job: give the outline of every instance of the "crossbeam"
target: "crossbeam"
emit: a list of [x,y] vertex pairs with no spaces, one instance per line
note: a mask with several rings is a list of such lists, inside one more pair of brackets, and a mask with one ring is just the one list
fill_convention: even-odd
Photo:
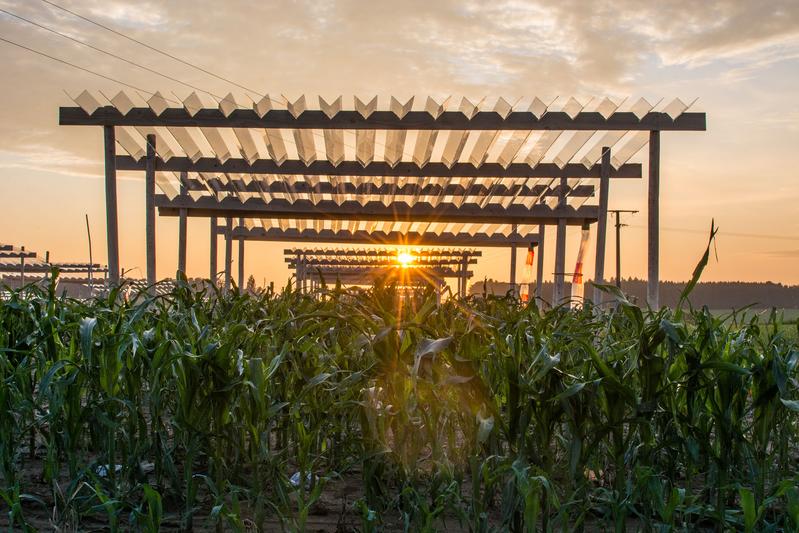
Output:
[[411,206],[404,202],[393,202],[387,205],[380,202],[370,202],[364,205],[354,201],[345,201],[340,204],[329,200],[323,200],[315,203],[307,200],[298,200],[293,203],[282,199],[274,199],[268,202],[258,198],[250,198],[243,202],[235,198],[230,197],[219,200],[209,197],[203,197],[196,200],[186,196],[179,196],[171,200],[166,195],[156,195],[155,202],[161,216],[179,216],[181,209],[185,209],[189,217],[223,217],[358,220],[421,222],[436,222],[544,224],[555,224],[561,219],[569,225],[581,225],[585,222],[595,222],[598,215],[597,206],[583,206],[576,208],[565,205],[552,208],[541,203],[530,207],[519,205],[502,206],[491,204],[483,207],[472,203],[465,203],[458,207],[451,203],[434,206],[421,201]]
[[[411,246],[464,246],[487,247],[506,247],[514,245],[525,246],[539,242],[539,235],[535,233],[525,234],[513,233],[509,235],[478,233],[474,234],[443,232],[439,234],[432,232],[367,231],[363,230],[317,230],[310,228],[301,230],[296,228],[281,229],[277,227],[267,228],[257,228],[236,227],[231,234],[234,240],[242,239],[250,241],[281,242],[308,242],[332,244],[361,244]],[[219,226],[216,234],[225,235],[226,230],[223,226]]]
[[[452,183],[444,184],[430,183],[423,185],[416,183],[406,183],[401,185],[394,183],[379,183],[366,182],[362,183],[344,182],[340,183],[299,181],[292,183],[285,181],[274,181],[270,183],[260,180],[247,181],[233,177],[226,182],[216,177],[208,179],[190,177],[185,180],[186,190],[191,191],[206,191],[210,190],[235,193],[242,192],[281,194],[336,194],[359,195],[434,196],[481,196],[490,194],[495,197],[559,196],[558,188],[545,184],[538,184],[531,186],[522,184],[510,185],[498,183],[492,185],[480,184],[465,185]],[[594,195],[594,185],[578,185],[566,193],[571,197],[590,197]]]
[[531,112],[512,111],[504,117],[495,112],[479,111],[470,117],[458,111],[445,111],[436,117],[424,111],[411,111],[401,117],[390,111],[375,111],[367,117],[356,111],[340,111],[331,117],[319,110],[307,110],[295,116],[286,110],[270,110],[262,117],[252,109],[238,109],[226,116],[220,109],[204,108],[193,115],[184,108],[168,108],[158,114],[150,108],[133,108],[123,115],[115,106],[102,106],[90,114],[79,107],[60,107],[59,112],[59,125],[202,127],[300,129],[428,130],[569,130],[706,131],[706,118],[704,113],[686,112],[673,119],[664,112],[650,112],[640,118],[632,112],[616,112],[607,117],[597,112],[580,112],[573,117],[562,111],[548,112],[539,117]]
[[[294,175],[397,177],[488,177],[507,178],[522,177],[561,178],[600,178],[601,165],[586,166],[580,163],[569,163],[561,167],[551,163],[541,163],[534,166],[524,163],[513,163],[506,167],[496,163],[484,163],[477,166],[470,163],[455,163],[451,167],[439,162],[430,162],[420,167],[414,162],[400,162],[393,166],[384,161],[374,161],[364,165],[357,161],[344,161],[336,165],[326,160],[318,160],[307,164],[299,160],[288,160],[280,164],[271,159],[257,159],[251,162],[241,158],[230,158],[223,162],[213,157],[204,157],[194,161],[186,157],[172,157],[163,161],[159,156],[156,160],[156,169],[160,171],[185,172]],[[642,177],[642,165],[635,163],[627,163],[611,171],[611,178],[638,179]],[[116,170],[143,171],[147,168],[144,159],[137,160],[130,156],[118,155],[116,159]]]
[[[283,251],[284,255],[294,256],[299,255],[310,257],[379,257],[391,257],[396,258],[398,252],[395,250],[373,249],[319,249],[297,248],[288,248]],[[417,250],[412,252],[413,258],[444,257],[455,257],[459,258],[468,257],[482,257],[482,252],[475,250]]]

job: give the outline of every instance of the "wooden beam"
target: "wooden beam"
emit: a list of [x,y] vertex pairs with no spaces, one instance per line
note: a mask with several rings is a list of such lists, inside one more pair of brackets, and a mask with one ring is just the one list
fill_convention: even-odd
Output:
[[648,196],[648,265],[647,300],[650,307],[657,310],[660,306],[659,301],[659,194],[660,172],[660,131],[651,131],[649,145],[649,173]]
[[217,221],[217,217],[211,217],[210,222],[210,259],[209,278],[215,285],[216,283],[218,271],[217,264],[217,242],[218,236]]
[[[308,164],[298,160],[289,160],[278,165],[273,159],[257,159],[251,162],[241,158],[231,158],[222,163],[214,157],[200,158],[196,162],[186,157],[172,157],[165,161],[159,159],[158,170],[176,172],[188,172],[246,174],[353,176],[406,177],[443,177],[550,178],[568,177],[573,178],[600,178],[601,165],[584,166],[580,163],[569,163],[562,168],[552,163],[542,163],[534,166],[524,163],[512,163],[506,168],[497,163],[484,163],[478,166],[468,163],[455,163],[451,168],[443,163],[433,162],[420,166],[412,162],[399,162],[394,167],[383,161],[374,161],[364,166],[359,161],[344,161],[336,166],[326,160],[318,160]],[[612,171],[612,179],[637,179],[642,177],[641,164],[628,163]],[[144,170],[144,162],[120,154],[117,158],[117,169],[129,171]]]
[[[515,245],[512,245],[510,252],[510,281],[511,289],[515,296],[517,292],[516,289],[516,277],[517,255],[517,249]],[[512,226],[514,234],[517,230],[517,226],[515,224]]]
[[287,110],[271,110],[261,117],[252,109],[238,109],[227,115],[217,108],[202,109],[192,116],[184,107],[166,109],[159,114],[149,107],[131,109],[124,115],[113,106],[103,106],[89,114],[79,107],[60,107],[59,112],[59,125],[165,126],[192,127],[302,129],[484,130],[614,130],[706,131],[706,118],[704,113],[686,112],[674,119],[662,112],[649,112],[641,118],[631,112],[615,112],[607,118],[597,112],[581,112],[572,117],[564,111],[550,111],[537,118],[532,112],[513,111],[504,117],[493,111],[478,111],[472,117],[457,111],[445,111],[436,117],[424,111],[410,111],[401,118],[391,111],[376,111],[366,117],[353,110],[341,111],[330,117],[320,110],[307,110],[296,117]]
[[231,286],[232,251],[232,239],[231,235],[232,225],[232,217],[226,217],[226,224],[228,231],[225,237],[225,274],[224,283],[225,291],[229,293]]
[[[305,248],[287,248],[283,250],[284,256],[296,256],[300,255],[308,257],[379,257],[396,259],[398,254],[396,250],[374,249],[327,249]],[[417,259],[424,260],[428,258],[469,258],[482,257],[482,252],[477,250],[462,250],[416,250],[412,253]],[[237,234],[234,228],[234,237]]]
[[[399,267],[397,260],[365,259],[358,259],[336,258],[333,257],[329,258],[304,258],[299,260],[310,268],[314,268],[318,266],[326,267],[333,266],[364,266],[387,267]],[[409,268],[427,268],[433,266],[460,265],[464,263],[469,264],[477,264],[477,259],[463,259],[455,257],[448,259],[438,259],[421,262]],[[286,257],[284,260],[290,268],[294,268],[298,260],[294,257]]]
[[116,175],[116,152],[115,130],[114,126],[104,126],[105,180],[106,221],[109,279],[110,285],[115,286],[119,284],[120,277],[119,254],[118,223],[117,198]]
[[146,137],[146,155],[145,190],[146,199],[145,206],[146,238],[146,269],[147,283],[153,293],[156,280],[156,233],[155,222],[156,218],[155,207],[155,183],[156,161],[156,138],[155,134],[148,134]]
[[[238,239],[238,263],[237,267],[238,272],[237,281],[239,290],[242,291],[244,290],[244,278],[245,272],[244,268],[245,246],[245,239]],[[239,226],[244,225],[244,221],[240,217],[239,222]]]
[[[566,236],[566,222],[558,219],[557,223],[555,267],[553,290],[553,298],[552,305],[556,306],[561,304],[565,296],[565,258]],[[559,203],[560,206],[565,205],[565,196],[561,196]],[[566,178],[561,178],[561,185],[566,185]]]
[[[179,211],[178,242],[178,271],[185,276],[186,274],[187,250],[187,213],[185,209]],[[182,173],[181,177],[180,194],[186,194],[186,185],[187,173]]]
[[[391,183],[367,181],[356,183],[350,181],[335,183],[327,181],[299,181],[292,183],[288,181],[269,181],[258,179],[259,174],[249,180],[240,179],[232,175],[226,175],[225,181],[215,175],[208,178],[186,177],[187,190],[198,192],[208,191],[238,193],[243,192],[256,193],[287,194],[378,195],[409,196],[483,196],[489,194],[495,197],[504,197],[557,196],[557,189],[545,184],[528,185],[499,183],[488,184],[476,183],[466,186],[459,183],[430,183],[423,185],[416,183],[406,183],[400,184],[398,180]],[[582,184],[567,190],[570,197],[590,197],[594,195],[594,185]]]
[[[611,167],[611,149],[603,146],[601,164],[603,171],[600,181],[599,194],[599,213],[597,227],[596,249],[594,281],[600,283],[604,283],[604,271],[606,248],[607,220],[609,188],[609,175]],[[593,293],[593,303],[600,304],[602,292],[594,286]]]
[[592,222],[597,219],[598,211],[597,206],[583,206],[576,208],[563,204],[554,209],[540,203],[530,208],[520,204],[503,207],[494,203],[483,207],[477,204],[465,203],[460,206],[449,204],[432,205],[422,202],[411,205],[399,201],[386,205],[381,202],[369,202],[365,206],[355,201],[345,201],[340,204],[331,200],[324,200],[314,203],[308,200],[289,201],[281,199],[274,199],[268,202],[260,198],[251,198],[242,203],[238,198],[228,197],[220,201],[211,197],[203,197],[196,200],[190,197],[177,197],[171,200],[163,194],[155,198],[161,216],[178,216],[180,209],[186,208],[188,216],[201,217],[217,216],[253,218],[351,220],[457,222],[525,224],[556,224],[560,219],[571,225],[582,225],[585,221]]
[[544,270],[544,250],[546,225],[539,225],[538,255],[536,273],[536,284],[535,295],[539,300],[539,305],[541,305],[540,299],[542,298],[542,289]]
[[[337,244],[372,244],[392,246],[458,246],[493,247],[506,247],[513,244],[520,245],[538,242],[538,234],[514,234],[507,236],[500,234],[489,235],[482,233],[472,235],[468,233],[445,233],[437,234],[433,232],[409,232],[405,233],[376,231],[339,231],[289,228],[285,230],[277,227],[269,228],[250,228],[238,227],[233,230],[233,237],[254,241],[279,242],[307,242]],[[224,234],[225,228],[219,228],[218,232]]]

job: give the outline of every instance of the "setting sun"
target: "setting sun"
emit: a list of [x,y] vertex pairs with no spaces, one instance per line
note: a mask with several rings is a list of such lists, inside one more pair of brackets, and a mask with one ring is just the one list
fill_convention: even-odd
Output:
[[402,267],[406,267],[410,265],[414,261],[414,257],[412,254],[405,252],[400,252],[397,257],[397,261]]

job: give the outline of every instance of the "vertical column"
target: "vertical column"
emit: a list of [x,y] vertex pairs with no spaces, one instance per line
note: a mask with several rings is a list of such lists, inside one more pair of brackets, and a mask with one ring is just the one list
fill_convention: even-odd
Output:
[[[244,276],[245,272],[244,267],[244,262],[245,242],[243,238],[239,238],[238,241],[238,277],[237,275],[239,291],[244,289]],[[239,218],[239,222],[238,223],[239,227],[243,227],[244,223],[243,218]]]
[[[177,270],[183,275],[186,276],[187,246],[187,209],[182,207],[179,211],[178,244],[178,266]],[[184,171],[180,175],[181,182],[180,185],[180,193],[181,197],[186,196],[186,182],[188,173]]]
[[[594,281],[598,283],[604,283],[604,270],[606,246],[608,202],[611,162],[610,160],[611,152],[609,147],[602,147],[602,154],[599,193],[599,211],[597,227],[596,252]],[[599,304],[601,300],[601,291],[594,286],[593,295],[593,300],[594,304]]]
[[104,126],[105,179],[106,220],[108,260],[108,274],[111,285],[115,286],[119,284],[120,273],[119,268],[119,252],[118,227],[116,173],[116,166],[115,131],[114,126]]
[[[510,286],[514,296],[518,295],[516,288],[516,275],[517,253],[517,249],[515,244],[511,245],[510,262]],[[517,225],[513,223],[512,228],[512,233],[514,237],[517,232]]]
[[225,274],[224,287],[226,292],[230,290],[231,286],[232,251],[232,218],[227,217],[226,222],[225,247]]
[[542,289],[544,269],[544,254],[545,234],[546,226],[543,224],[539,224],[538,233],[539,233],[537,265],[536,282],[535,297],[540,299],[542,296]]
[[218,271],[217,266],[217,258],[218,254],[217,249],[217,242],[218,238],[217,231],[217,217],[211,217],[210,222],[210,263],[209,278],[214,285],[216,284],[217,275]]
[[648,269],[647,300],[650,307],[659,310],[659,195],[660,131],[651,131],[649,146],[649,176],[648,199]]
[[[564,298],[565,294],[565,284],[564,279],[565,265],[566,227],[566,219],[561,217],[557,220],[556,246],[555,267],[552,305],[555,306],[560,304]],[[561,178],[559,189],[559,196],[558,207],[561,208],[565,206],[565,190],[568,185],[566,178]]]
[[145,188],[146,200],[145,212],[146,222],[146,273],[148,286],[154,285],[156,281],[156,261],[155,252],[156,248],[155,233],[155,177],[156,137],[154,134],[150,134],[145,137],[147,142],[146,153]]
[[620,215],[621,214],[618,210],[614,212],[616,220],[615,223],[616,245],[615,253],[616,257],[616,287],[621,289],[621,251],[620,236],[621,232]]

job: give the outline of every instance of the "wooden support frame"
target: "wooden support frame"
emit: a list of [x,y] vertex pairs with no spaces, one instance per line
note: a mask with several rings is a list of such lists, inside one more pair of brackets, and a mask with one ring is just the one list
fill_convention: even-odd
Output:
[[659,291],[659,199],[660,177],[660,131],[651,131],[649,145],[648,207],[648,242],[647,246],[648,254],[647,301],[650,307],[656,310],[660,308]]
[[225,237],[225,259],[224,290],[229,293],[231,286],[232,253],[232,217],[226,217],[226,224],[228,231]]
[[[245,262],[244,264],[245,256],[245,239],[237,239],[238,243],[238,258],[237,271],[238,269],[237,281],[238,287],[240,291],[244,291]],[[244,225],[244,221],[240,217],[239,222],[239,226]]]
[[116,152],[115,129],[113,125],[104,126],[105,183],[106,222],[109,281],[112,286],[118,285],[120,280],[119,245],[116,172]]
[[536,284],[535,295],[537,299],[541,300],[543,296],[542,292],[544,269],[544,259],[546,226],[542,224],[538,228],[539,233],[538,244],[538,254],[536,272]]
[[146,271],[147,285],[152,288],[156,282],[156,224],[155,201],[156,145],[156,138],[155,134],[148,134],[146,137],[146,155],[145,190],[145,198],[146,250]]
[[210,253],[209,278],[215,285],[217,282],[218,269],[217,264],[218,251],[217,249],[218,241],[218,222],[216,217],[210,217]]
[[[557,221],[555,260],[555,266],[552,305],[556,306],[561,304],[565,297],[565,258],[566,236],[566,222],[562,219]],[[565,204],[565,196],[561,195],[559,202],[560,205]],[[566,184],[566,178],[561,178],[561,190]]]
[[[597,224],[596,249],[594,283],[604,283],[605,278],[604,271],[606,250],[609,189],[611,162],[611,149],[608,147],[602,147],[602,154],[601,165],[603,170],[599,188],[599,212]],[[595,287],[593,289],[593,302],[598,305],[601,301],[601,291]]]
[[[186,209],[179,211],[178,242],[178,260],[177,271],[186,277],[187,247],[187,214]],[[186,194],[186,189],[187,173],[182,173],[180,191],[181,194]]]
[[179,216],[180,209],[187,209],[187,215],[197,217],[222,216],[226,217],[352,220],[400,221],[417,222],[464,222],[535,224],[556,224],[560,220],[569,225],[580,225],[597,220],[598,208],[594,206],[569,207],[563,202],[555,209],[540,203],[531,208],[518,204],[506,207],[495,205],[481,206],[477,204],[465,203],[460,206],[452,204],[440,204],[436,206],[421,202],[411,205],[401,202],[394,202],[387,205],[380,202],[370,202],[365,205],[355,201],[345,201],[340,204],[331,200],[313,202],[306,200],[289,201],[281,199],[274,199],[268,202],[260,198],[251,198],[243,202],[236,198],[229,197],[220,201],[209,196],[195,200],[189,197],[177,197],[171,200],[164,195],[156,195],[156,202],[161,216]]
[[686,112],[673,119],[665,112],[649,112],[640,118],[632,112],[615,112],[606,117],[598,112],[580,112],[572,116],[563,111],[550,111],[539,117],[528,111],[512,111],[504,116],[492,111],[479,111],[469,116],[457,111],[445,111],[435,116],[425,111],[410,111],[401,117],[390,111],[377,110],[365,117],[357,111],[344,110],[330,116],[320,110],[307,110],[295,116],[287,110],[271,110],[261,116],[253,109],[237,109],[226,115],[220,109],[210,108],[202,109],[192,114],[183,107],[165,109],[159,113],[149,108],[133,108],[123,115],[115,106],[102,106],[90,114],[79,107],[60,107],[59,112],[59,125],[159,126],[300,129],[469,130],[567,130],[574,131],[597,130],[618,131],[623,130],[706,131],[705,113]]

